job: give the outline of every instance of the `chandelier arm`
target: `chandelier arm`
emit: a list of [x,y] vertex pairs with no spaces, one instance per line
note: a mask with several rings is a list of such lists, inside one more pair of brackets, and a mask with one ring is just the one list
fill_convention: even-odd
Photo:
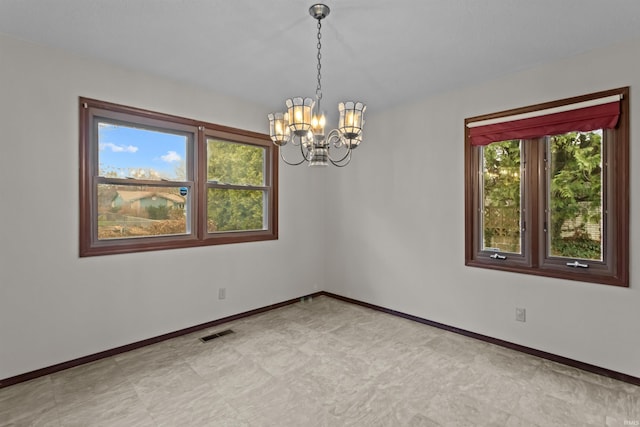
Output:
[[326,139],[328,145],[332,144],[334,147],[338,148],[344,145],[340,131],[337,129],[332,129],[327,135],[325,139]]
[[309,162],[310,160],[310,155],[309,157],[310,151],[308,147],[306,149],[306,154],[305,151],[305,146],[303,142],[302,143],[302,138],[300,138],[300,143],[299,143],[302,156],[304,160],[305,161]]
[[287,165],[296,166],[301,164],[305,162],[305,161],[304,157],[300,162],[294,163],[296,162],[290,162],[286,160],[282,152],[282,150],[280,147],[279,151],[280,157]]
[[349,162],[350,160],[352,150],[351,148],[347,148],[347,151],[343,157],[337,160],[332,158],[330,154],[330,150],[328,150],[327,155],[329,159],[333,164],[337,166],[336,162],[337,163],[340,163],[344,161],[345,159],[349,158]]
[[298,162],[289,162],[284,156],[282,152],[282,147],[279,147],[279,153],[280,157],[287,165],[296,166],[300,165],[305,162],[308,162],[309,160],[308,156],[305,154],[304,149],[304,145],[301,138],[297,145],[294,143],[295,139],[295,136],[292,136],[291,141],[292,145],[297,146],[299,145],[302,156],[302,160]]
[[332,146],[339,149],[342,145],[346,145],[342,140],[339,131],[335,129],[330,131],[326,138],[327,144],[327,155],[332,164],[338,166],[344,161],[349,158],[347,162],[344,166],[349,163],[351,157],[351,153],[352,149],[349,147],[346,148],[347,151],[343,157],[339,159],[334,159],[331,157],[330,148]]
[[[344,167],[348,165],[350,163],[351,159],[351,150],[350,148],[346,156],[342,159],[338,161],[334,161],[329,155],[329,160],[334,166],[339,167]],[[346,162],[343,161],[346,159]]]

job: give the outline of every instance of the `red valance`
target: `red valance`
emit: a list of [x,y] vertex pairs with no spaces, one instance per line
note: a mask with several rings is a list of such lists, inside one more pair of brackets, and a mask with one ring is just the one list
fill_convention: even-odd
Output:
[[[533,117],[518,119],[521,115],[511,116],[516,120],[512,120],[508,117],[495,120],[489,120],[468,124],[471,145],[487,145],[493,142],[516,139],[528,139],[540,137],[547,135],[555,135],[575,131],[581,131],[585,132],[600,129],[606,129],[613,128],[617,125],[620,113],[620,102],[616,101],[549,114],[544,114]],[[497,124],[493,121],[502,121]]]

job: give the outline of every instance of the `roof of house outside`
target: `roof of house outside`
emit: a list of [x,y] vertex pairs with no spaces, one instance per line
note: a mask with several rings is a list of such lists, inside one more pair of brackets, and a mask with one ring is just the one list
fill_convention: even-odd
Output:
[[185,198],[177,194],[170,193],[164,192],[142,191],[134,191],[118,190],[117,194],[123,201],[128,202],[133,202],[141,199],[145,199],[155,197],[159,197],[164,199],[169,200],[175,203],[185,203]]

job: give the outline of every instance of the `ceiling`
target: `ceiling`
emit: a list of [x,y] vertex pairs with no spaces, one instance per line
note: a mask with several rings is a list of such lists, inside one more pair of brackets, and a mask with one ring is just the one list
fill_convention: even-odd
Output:
[[[332,11],[322,23],[322,78],[325,109],[341,100],[360,100],[368,104],[368,111],[379,111],[401,103],[490,79],[593,49],[640,37],[640,0],[326,0]],[[273,110],[284,110],[284,99],[293,96],[314,96],[316,85],[316,22],[307,12],[313,1],[290,0],[0,0],[0,33],[73,52],[123,66],[156,74],[260,103]]]

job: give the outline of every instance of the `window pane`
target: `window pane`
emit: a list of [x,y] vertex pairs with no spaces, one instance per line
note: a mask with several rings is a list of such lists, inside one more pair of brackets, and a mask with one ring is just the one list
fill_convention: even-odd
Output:
[[208,191],[208,221],[207,228],[209,233],[216,232],[250,230],[261,230],[265,229],[264,222],[264,210],[266,195],[265,191],[257,190],[227,189],[211,188]]
[[482,213],[481,221],[482,239],[482,250],[516,253],[521,253],[521,178],[521,149],[519,140],[514,140],[494,143],[482,148],[482,191],[481,195]]
[[549,137],[550,165],[550,191],[548,204],[549,238],[548,253],[552,256],[578,258],[602,261],[602,205],[603,201],[602,186],[602,131],[583,132],[575,132]]
[[171,187],[131,186],[106,184],[98,184],[98,206],[97,219],[99,240],[110,239],[187,234],[189,231],[187,225],[187,196],[181,196],[181,188]]
[[186,180],[186,169],[187,147],[190,135],[164,132],[131,126],[100,120],[98,124],[98,154],[99,176],[117,178],[129,178],[149,180],[171,180],[175,181]]
[[230,184],[264,186],[264,169],[265,149],[261,147],[236,143],[222,141],[211,139],[207,139],[207,151],[208,167],[207,180]]

